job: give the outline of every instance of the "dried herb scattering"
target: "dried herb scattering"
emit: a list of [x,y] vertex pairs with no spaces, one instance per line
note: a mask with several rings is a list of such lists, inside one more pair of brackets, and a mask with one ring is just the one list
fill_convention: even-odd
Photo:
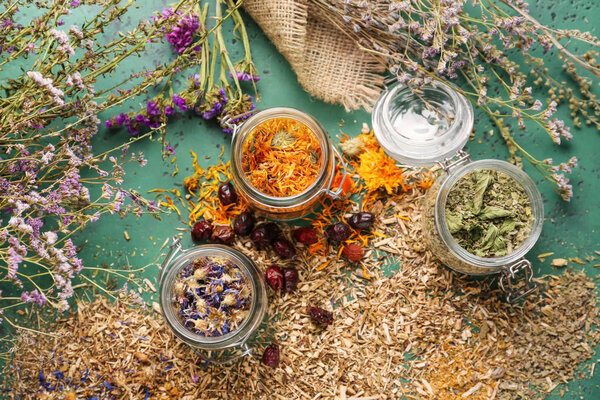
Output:
[[320,170],[322,160],[321,147],[315,133],[305,124],[290,118],[273,118],[261,123],[250,132],[243,145],[242,168],[250,184],[263,193],[277,197],[288,197],[301,193],[314,183]]
[[248,315],[252,300],[252,289],[247,275],[232,261],[217,257],[199,257],[180,271],[173,285],[173,306],[182,324],[192,332],[199,335],[209,337],[220,336],[231,332],[239,328]]
[[[297,267],[303,277],[293,295],[271,294],[268,306],[269,324],[277,336],[261,339],[255,354],[260,355],[270,343],[277,342],[281,352],[278,369],[271,369],[262,364],[261,357],[248,357],[231,364],[206,368],[195,363],[199,357],[164,324],[160,315],[141,311],[125,299],[111,304],[106,300],[79,304],[76,311],[47,330],[57,337],[20,332],[12,360],[5,364],[4,385],[8,394],[28,393],[60,398],[71,389],[81,398],[102,397],[108,393],[118,399],[179,399],[190,400],[200,398],[243,400],[263,399],[266,392],[274,399],[340,399],[344,398],[428,400],[491,400],[544,399],[551,389],[576,377],[593,375],[593,364],[586,366],[580,364],[592,358],[600,336],[598,313],[598,295],[594,281],[582,272],[538,278],[544,288],[520,305],[512,306],[501,301],[501,292],[486,284],[455,273],[435,260],[430,252],[418,247],[423,237],[420,220],[424,218],[419,201],[426,193],[416,186],[399,196],[379,199],[372,207],[380,210],[371,231],[379,234],[360,260],[371,273],[370,281],[361,273],[348,275],[346,261],[335,258],[326,268],[320,268],[307,250],[299,251],[296,260],[281,260],[270,251],[255,249],[248,238],[237,237],[233,246],[244,251],[264,270],[276,261],[283,268]],[[335,321],[326,327],[312,323],[306,305],[320,305],[335,313]],[[389,261],[400,263],[400,267],[392,276],[385,276],[378,268]],[[56,370],[65,375],[53,391],[41,387],[39,378],[42,367],[49,388],[57,383]],[[33,317],[30,327],[38,329]],[[407,179],[417,172],[407,171]]]
[[470,253],[480,257],[504,256],[513,252],[522,244],[529,235],[533,222],[533,216],[531,206],[531,201],[521,185],[513,178],[503,173],[489,169],[470,172],[456,182],[449,193],[446,205],[446,222],[450,232],[458,244]]

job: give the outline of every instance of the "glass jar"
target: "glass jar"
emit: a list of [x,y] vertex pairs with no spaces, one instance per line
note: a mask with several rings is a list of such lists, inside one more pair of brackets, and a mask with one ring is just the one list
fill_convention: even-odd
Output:
[[[191,347],[207,362],[217,364],[224,363],[251,354],[252,350],[248,343],[257,331],[264,318],[268,305],[267,294],[262,275],[254,263],[245,255],[239,251],[227,246],[213,244],[209,245],[201,245],[184,251],[178,240],[174,238],[170,251],[166,257],[159,274],[159,302],[164,319],[176,336]],[[248,280],[250,284],[251,302],[249,313],[236,329],[219,336],[204,336],[194,333],[183,324],[179,318],[173,305],[174,297],[174,285],[182,269],[191,264],[197,258],[213,258],[217,257],[227,261],[238,267]]]
[[[423,87],[418,96],[401,83],[384,91],[375,105],[372,117],[372,122],[375,135],[384,150],[402,166],[424,166],[441,165],[445,173],[439,177],[423,199],[423,232],[427,246],[440,261],[458,272],[474,276],[498,274],[500,287],[506,292],[508,301],[513,302],[527,295],[536,289],[530,262],[523,257],[535,244],[541,232],[543,223],[543,206],[540,194],[533,180],[519,168],[504,161],[490,159],[471,162],[469,154],[461,150],[467,141],[472,130],[474,118],[472,106],[466,98],[443,83],[433,81],[430,85]],[[446,223],[446,202],[451,189],[456,182],[470,172],[490,169],[506,174],[520,184],[529,198],[534,219],[528,236],[520,246],[509,254],[499,257],[479,257],[465,250],[454,240]]]
[[[532,279],[532,272],[530,263],[524,257],[537,241],[541,233],[544,216],[541,196],[534,182],[527,174],[517,167],[504,161],[490,159],[451,165],[429,190],[423,200],[423,231],[426,244],[433,254],[446,265],[458,272],[475,276],[496,274],[501,273],[500,286],[507,290],[508,300],[515,301],[534,289]],[[528,235],[522,244],[509,254],[499,257],[480,257],[468,252],[458,244],[451,234],[446,221],[446,207],[448,195],[456,182],[469,173],[478,170],[494,170],[509,176],[522,186],[530,202],[533,221]],[[525,276],[526,285],[511,291],[511,286],[515,286],[513,281],[521,271]]]
[[410,89],[404,85],[398,84],[391,88],[384,91],[375,104],[372,115],[372,124],[375,136],[386,153],[401,164],[409,166],[430,166],[448,157],[452,157],[466,144],[473,125],[474,117],[471,105],[466,98],[446,85],[434,80],[431,85],[423,87],[419,97]]
[[[328,133],[317,120],[308,114],[294,108],[276,107],[253,112],[253,114],[240,125],[233,124],[229,121],[238,120],[245,115],[228,118],[225,122],[233,131],[231,151],[231,168],[233,181],[238,194],[245,198],[251,206],[257,213],[276,220],[289,220],[299,218],[310,213],[324,196],[338,198],[342,191],[342,185],[336,190],[331,189],[336,170],[336,159],[343,172],[342,182],[346,175],[346,166],[340,154],[331,143]],[[251,184],[242,168],[243,146],[250,133],[259,125],[268,120],[278,118],[289,118],[307,126],[315,135],[320,146],[321,154],[321,165],[314,182],[302,192],[289,197],[277,197],[269,195],[260,191]]]

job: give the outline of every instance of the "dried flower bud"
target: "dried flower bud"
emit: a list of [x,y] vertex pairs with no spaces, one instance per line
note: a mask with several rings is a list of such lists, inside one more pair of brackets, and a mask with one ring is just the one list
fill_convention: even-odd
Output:
[[292,268],[286,268],[283,270],[284,290],[285,292],[290,293],[296,289],[299,281],[299,276],[298,272],[295,268],[291,267]]
[[277,238],[273,243],[273,248],[280,258],[287,259],[292,258],[297,254],[292,244],[287,240],[283,238]]
[[222,205],[226,206],[227,205],[237,202],[238,198],[237,194],[234,187],[229,181],[225,183],[221,184],[218,190],[218,197]]
[[355,229],[366,230],[370,228],[375,221],[375,217],[372,213],[364,212],[360,212],[352,215],[347,221],[350,226]]
[[246,211],[237,216],[234,222],[234,229],[235,233],[239,236],[246,236],[251,233],[255,223],[255,218],[250,212]]
[[364,144],[360,138],[361,137],[355,137],[342,143],[340,143],[340,147],[342,151],[346,156],[351,157],[356,157],[364,151]]
[[282,271],[279,266],[274,264],[267,268],[265,274],[265,278],[268,285],[275,291],[281,290],[284,285],[284,277]]
[[346,240],[350,236],[351,232],[350,227],[344,223],[340,222],[327,227],[326,232],[327,236],[332,240],[338,242],[342,242]]
[[192,240],[197,243],[206,240],[210,237],[213,232],[213,228],[210,222],[206,221],[207,220],[203,220],[195,223],[192,229],[191,234]]

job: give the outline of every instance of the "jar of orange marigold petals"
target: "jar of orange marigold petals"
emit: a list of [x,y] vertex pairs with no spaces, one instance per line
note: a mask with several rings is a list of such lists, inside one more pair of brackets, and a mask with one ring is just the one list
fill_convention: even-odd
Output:
[[346,167],[342,158],[331,142],[328,133],[318,121],[308,114],[294,108],[276,107],[255,112],[240,125],[231,124],[241,116],[230,117],[226,122],[233,130],[231,157],[232,178],[239,195],[243,196],[258,213],[273,219],[288,220],[299,218],[311,212],[316,205],[326,196],[336,198],[341,195],[343,187],[340,183],[337,188],[332,189],[336,174],[341,174],[341,182],[345,181]]

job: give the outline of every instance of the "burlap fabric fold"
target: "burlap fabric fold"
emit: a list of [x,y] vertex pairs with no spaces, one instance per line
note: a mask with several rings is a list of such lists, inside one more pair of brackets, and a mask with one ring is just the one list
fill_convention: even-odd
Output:
[[297,75],[299,82],[308,93],[326,102],[342,104],[348,110],[354,110],[362,107],[370,112],[383,87],[383,73],[385,68],[380,59],[362,50],[355,41],[345,35],[329,21],[319,17],[319,10],[310,4],[310,0],[245,0],[244,7],[287,60]]

